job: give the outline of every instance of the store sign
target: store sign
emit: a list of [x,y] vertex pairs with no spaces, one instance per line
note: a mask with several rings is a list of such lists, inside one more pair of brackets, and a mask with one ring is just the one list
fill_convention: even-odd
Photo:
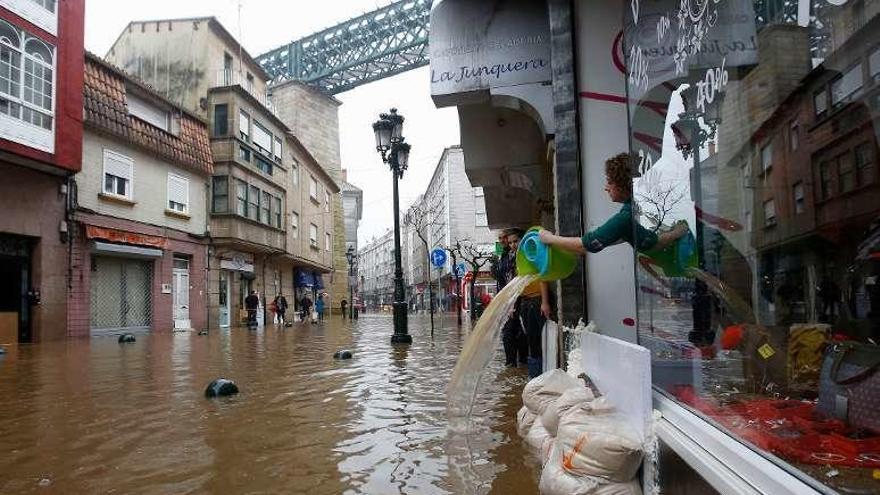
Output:
[[254,265],[250,260],[241,255],[237,255],[229,259],[222,259],[220,263],[220,268],[234,271],[249,272],[254,272]]
[[551,81],[549,20],[544,2],[513,0],[494,2],[474,2],[470,0],[444,0],[435,3],[431,13],[431,28],[429,36],[432,96],[443,95],[531,83]]

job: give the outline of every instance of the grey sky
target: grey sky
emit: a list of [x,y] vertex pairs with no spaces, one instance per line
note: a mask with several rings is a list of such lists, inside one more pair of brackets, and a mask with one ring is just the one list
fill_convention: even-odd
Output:
[[[451,109],[435,109],[430,99],[427,68],[422,68],[364,86],[336,96],[344,103],[340,108],[340,142],[343,167],[349,170],[349,181],[364,190],[364,214],[359,233],[362,244],[392,226],[391,174],[383,165],[375,151],[371,125],[380,113],[395,105],[406,118],[404,134],[413,147],[409,170],[401,183],[401,209],[405,208],[425,189],[444,147],[460,143],[456,111]],[[271,0],[152,0],[145,2],[111,0],[86,0],[85,46],[88,50],[103,56],[129,21],[215,15],[232,34],[239,38],[246,49],[254,56],[293,40],[389,3],[370,0],[326,0],[315,2]]]

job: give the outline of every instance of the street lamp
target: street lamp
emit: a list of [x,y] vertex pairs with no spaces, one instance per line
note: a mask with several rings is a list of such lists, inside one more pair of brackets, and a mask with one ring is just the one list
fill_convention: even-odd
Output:
[[350,320],[354,320],[354,286],[357,280],[355,268],[357,260],[356,254],[353,246],[350,245],[346,252],[346,256],[349,267],[349,280],[350,292],[349,309],[350,313],[349,316]]
[[376,141],[376,149],[380,153],[383,163],[388,164],[393,176],[394,255],[395,264],[393,313],[394,333],[390,341],[394,344],[408,344],[412,342],[412,337],[408,334],[407,325],[407,304],[405,299],[401,260],[399,213],[399,201],[398,182],[407,168],[410,149],[410,145],[404,142],[402,132],[404,117],[398,114],[394,107],[388,114],[380,114],[380,119],[372,125]]

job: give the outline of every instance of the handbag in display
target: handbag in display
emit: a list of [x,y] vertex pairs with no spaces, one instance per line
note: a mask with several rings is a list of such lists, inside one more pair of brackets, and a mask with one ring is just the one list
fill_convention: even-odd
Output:
[[816,409],[821,413],[846,421],[852,428],[861,428],[880,433],[880,356],[880,346],[850,342],[845,342],[829,346],[825,353],[820,378],[819,400]]

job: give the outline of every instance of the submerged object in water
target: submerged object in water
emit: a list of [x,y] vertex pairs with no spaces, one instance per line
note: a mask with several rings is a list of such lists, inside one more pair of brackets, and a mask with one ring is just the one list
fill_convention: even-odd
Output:
[[218,378],[211,382],[207,387],[205,391],[205,396],[210,398],[213,397],[227,396],[239,393],[239,390],[236,384],[230,380],[222,378]]

